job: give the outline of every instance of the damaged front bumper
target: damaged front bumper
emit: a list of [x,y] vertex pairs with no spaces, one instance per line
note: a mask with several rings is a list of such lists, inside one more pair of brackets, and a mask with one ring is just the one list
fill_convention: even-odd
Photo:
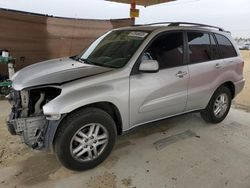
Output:
[[57,88],[47,87],[46,88],[27,90],[17,91],[12,89],[8,97],[8,99],[12,107],[7,124],[9,132],[13,135],[17,135],[21,136],[23,142],[30,147],[34,149],[43,150],[53,150],[53,142],[56,131],[58,126],[64,115],[59,114],[55,114],[45,115],[43,112],[42,106],[60,94],[61,90]]
[[22,139],[23,142],[34,149],[41,149],[45,147],[45,137],[48,124],[48,120],[46,120],[45,116],[37,116],[39,117],[35,117],[21,118],[7,121],[7,124],[9,132],[14,135],[20,135]]
[[52,152],[54,151],[53,142],[55,137],[56,131],[59,125],[62,120],[66,115],[67,114],[63,114],[60,119],[56,120],[48,120],[48,118],[47,117],[43,115],[35,117],[20,118],[16,119],[12,119],[10,114],[10,118],[7,122],[7,126],[9,131],[12,135],[17,135],[21,136],[23,142],[30,147],[37,150],[44,150]]

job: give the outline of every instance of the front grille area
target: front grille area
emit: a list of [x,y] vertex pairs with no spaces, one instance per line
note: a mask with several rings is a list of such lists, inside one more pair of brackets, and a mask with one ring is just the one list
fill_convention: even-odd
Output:
[[40,114],[36,116],[27,116],[22,114],[24,114],[25,106],[23,105],[24,101],[22,101],[22,99],[24,100],[23,93],[24,91],[20,92],[12,89],[8,97],[9,102],[12,106],[11,112],[9,116],[9,120],[7,121],[7,125],[9,132],[13,135],[17,135],[21,136],[23,142],[34,149],[40,149],[44,147],[44,137],[47,127],[47,121],[44,115]]

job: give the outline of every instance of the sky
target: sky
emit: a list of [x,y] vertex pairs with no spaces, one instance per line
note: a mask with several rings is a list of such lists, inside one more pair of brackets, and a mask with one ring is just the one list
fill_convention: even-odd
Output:
[[[137,7],[140,11],[140,17],[136,19],[136,23],[138,24],[169,21],[181,21],[202,23],[219,26],[231,31],[234,37],[239,37],[250,38],[250,0],[176,0],[178,1],[146,7],[138,6]],[[125,4],[103,1],[105,0],[0,0],[0,8],[4,8],[25,11],[50,15],[63,17],[97,19],[112,19],[129,17],[129,10],[130,6]]]

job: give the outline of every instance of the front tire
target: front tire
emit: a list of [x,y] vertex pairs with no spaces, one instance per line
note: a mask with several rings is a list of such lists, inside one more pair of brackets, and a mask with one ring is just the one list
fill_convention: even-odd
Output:
[[90,169],[95,167],[104,161],[108,156],[112,150],[114,146],[116,139],[117,133],[115,124],[112,118],[109,114],[102,110],[97,108],[85,108],[72,113],[63,121],[60,127],[56,136],[55,145],[55,150],[57,157],[62,164],[67,168],[73,170],[80,171]]
[[231,105],[232,96],[230,91],[227,87],[223,86],[216,90],[209,102],[206,108],[200,113],[202,118],[207,122],[216,124],[224,120],[228,113],[230,109]]

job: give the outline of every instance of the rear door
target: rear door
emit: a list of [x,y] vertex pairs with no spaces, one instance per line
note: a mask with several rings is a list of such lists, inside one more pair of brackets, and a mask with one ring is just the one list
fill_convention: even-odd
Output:
[[[146,49],[133,69],[130,79],[130,125],[135,125],[162,118],[183,112],[187,101],[187,86],[189,77],[188,73],[187,64],[185,66],[183,40],[183,32],[172,32],[163,34],[154,39],[150,45]],[[139,72],[139,64],[144,59],[150,59],[157,60],[160,68],[159,72],[153,73],[145,73]]]
[[223,69],[225,77],[222,79],[229,81],[238,81],[244,78],[242,74],[243,68],[242,64],[243,60],[242,59],[237,53],[233,45],[230,40],[226,37],[222,35],[218,34],[215,34],[216,39],[218,43],[219,50],[222,58],[224,62],[222,66],[223,66]]
[[190,77],[188,88],[188,94],[187,111],[194,110],[204,109],[208,103],[209,100],[217,86],[218,78],[223,71],[223,65],[224,61],[220,57],[218,47],[215,40],[213,34],[204,32],[200,32],[188,31],[186,36],[187,38],[189,53],[189,64],[188,66]]

